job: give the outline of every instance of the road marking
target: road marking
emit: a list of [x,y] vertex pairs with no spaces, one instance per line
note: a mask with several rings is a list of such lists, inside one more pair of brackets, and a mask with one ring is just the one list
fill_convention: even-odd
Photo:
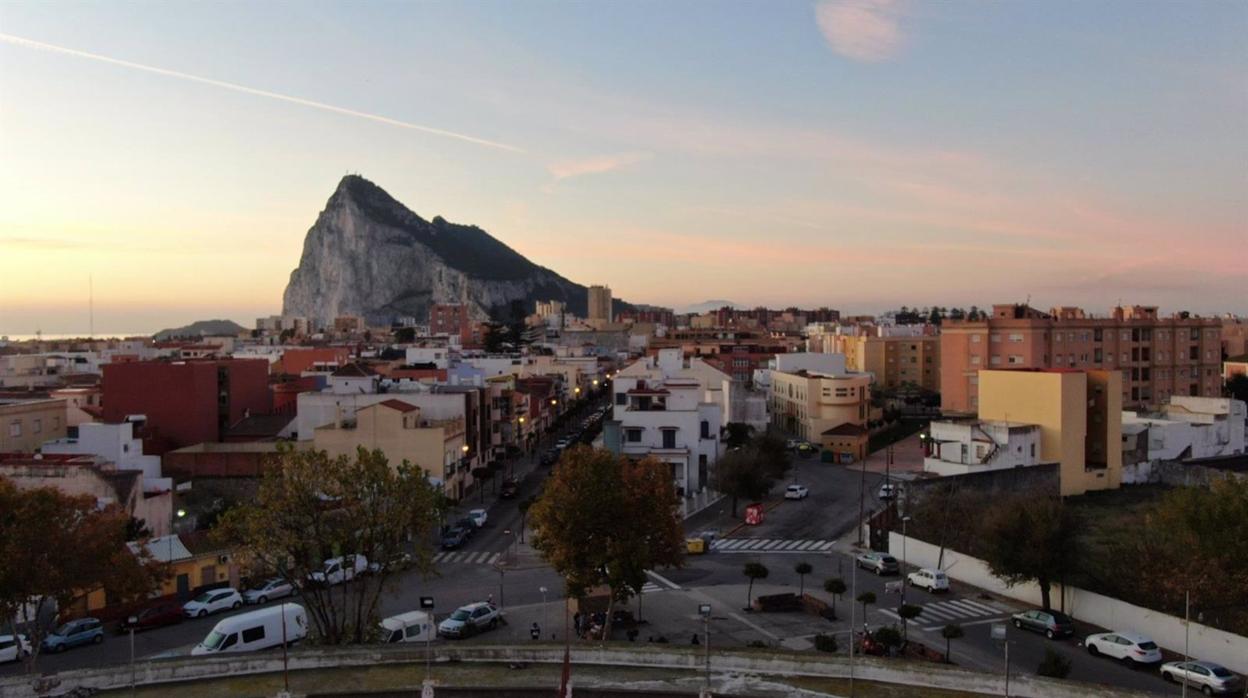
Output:
[[922,614],[926,616],[932,616],[942,620],[948,620],[960,617],[960,615],[934,607],[929,605],[923,607],[923,611]]
[[446,552],[439,552],[432,557],[432,562],[439,562],[443,560],[447,554]]
[[646,574],[655,580],[663,584],[672,589],[681,589],[681,587],[668,579],[651,570],[646,570]]
[[494,565],[500,557],[502,553],[495,553],[488,559],[488,564]]
[[785,543],[782,547],[778,548],[778,550],[786,550],[800,546],[803,544],[803,541],[790,541],[792,542]]
[[835,545],[835,541],[828,541],[819,546],[819,551],[825,551],[831,549]]
[[[974,626],[1005,621],[1005,617],[992,617],[964,623],[959,623],[960,626],[965,627]],[[922,629],[929,630],[939,630],[945,626],[938,625],[936,626],[927,626]]]
[[770,632],[758,625],[746,619],[740,615],[734,612],[729,614],[729,616],[749,627],[773,640],[778,641],[780,638],[776,635]]
[[975,616],[990,615],[995,612],[990,609],[984,609],[973,604],[957,600],[951,600],[942,603],[944,607],[962,611],[964,615]]
[[959,599],[961,605],[968,606],[975,608],[980,609],[982,614],[987,614],[989,615],[1001,612],[995,609],[968,599]]
[[743,539],[733,539],[729,540],[716,541],[713,549],[721,550],[722,549],[733,549],[740,546],[747,541]]

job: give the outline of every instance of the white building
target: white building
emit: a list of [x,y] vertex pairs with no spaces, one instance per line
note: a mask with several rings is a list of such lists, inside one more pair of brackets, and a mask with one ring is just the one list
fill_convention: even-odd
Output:
[[47,454],[93,455],[99,463],[112,463],[115,470],[132,470],[143,472],[143,492],[163,492],[172,490],[172,479],[162,477],[161,457],[143,454],[143,441],[134,434],[135,425],[145,421],[140,415],[121,423],[84,423],[79,425],[77,437],[71,437],[45,442],[40,450]]
[[439,369],[445,369],[449,367],[451,359],[450,350],[447,346],[413,346],[405,348],[405,362],[410,365],[419,364],[430,364]]
[[935,421],[930,424],[930,435],[925,444],[927,450],[923,471],[941,476],[952,476],[1019,467],[1040,465],[1040,444],[1041,430],[1040,425],[988,420],[961,420],[957,421]]
[[1176,461],[1241,454],[1245,452],[1245,434],[1246,406],[1244,402],[1227,398],[1172,396],[1159,413],[1122,412],[1124,441],[1145,432],[1147,453],[1146,462]]

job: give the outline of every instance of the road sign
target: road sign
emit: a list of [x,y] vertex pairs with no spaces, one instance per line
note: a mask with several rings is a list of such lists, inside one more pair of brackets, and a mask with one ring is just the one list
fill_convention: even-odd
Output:
[[699,614],[704,617],[709,617],[711,614],[712,608],[710,604],[700,604],[698,608]]
[[990,628],[990,636],[992,640],[1000,642],[1005,642],[1007,629],[1005,623],[993,623]]
[[421,596],[420,599],[420,608],[425,609],[430,609],[434,608],[434,597],[428,596]]

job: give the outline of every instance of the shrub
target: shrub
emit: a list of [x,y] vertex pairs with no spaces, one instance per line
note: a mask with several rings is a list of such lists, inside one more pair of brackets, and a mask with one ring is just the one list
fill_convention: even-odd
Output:
[[825,652],[837,652],[837,642],[835,636],[828,634],[824,634],[820,633],[815,635],[814,640],[814,645],[817,650]]
[[1046,648],[1044,658],[1038,666],[1036,673],[1040,676],[1062,679],[1067,677],[1071,670],[1071,664],[1070,660],[1058,654],[1050,648]]

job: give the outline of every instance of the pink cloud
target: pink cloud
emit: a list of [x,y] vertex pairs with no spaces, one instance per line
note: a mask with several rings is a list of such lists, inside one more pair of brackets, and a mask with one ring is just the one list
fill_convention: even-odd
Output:
[[548,165],[546,170],[557,180],[561,180],[586,175],[604,173],[642,162],[652,158],[654,153],[646,152],[634,152],[599,156],[585,159],[557,161]]
[[904,39],[899,26],[898,4],[892,0],[829,0],[816,5],[816,22],[825,39],[834,51],[850,59],[862,62],[879,62],[891,59],[900,49]]

